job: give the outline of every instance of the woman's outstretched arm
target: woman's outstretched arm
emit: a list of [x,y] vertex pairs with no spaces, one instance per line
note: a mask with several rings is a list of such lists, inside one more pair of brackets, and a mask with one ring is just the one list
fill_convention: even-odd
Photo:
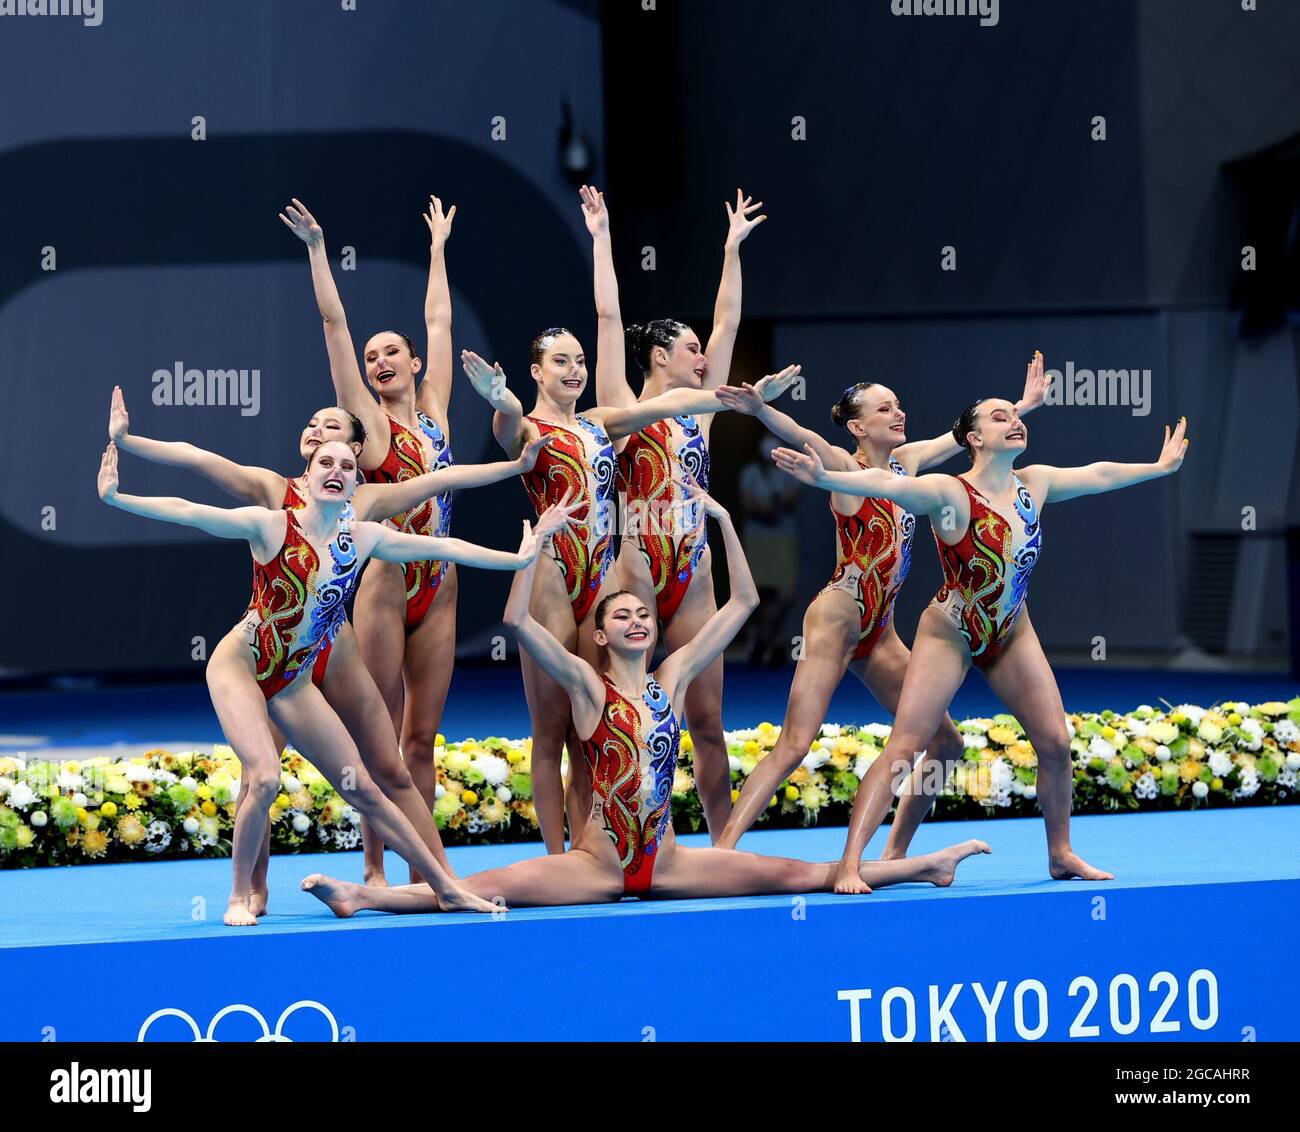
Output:
[[[678,388],[621,408],[598,408],[589,415],[601,422],[612,439],[628,436],[659,420],[685,415],[700,415],[730,410],[735,406],[723,397],[719,390]],[[775,374],[764,377],[752,387],[759,399],[765,403],[779,397],[791,386],[798,375],[799,366],[791,365]]]
[[386,453],[389,442],[389,428],[385,414],[364,382],[340,297],[330,268],[321,226],[300,200],[295,199],[280,215],[282,222],[307,245],[314,292],[322,320],[332,380],[339,405],[361,420],[367,435],[361,458],[364,466],[376,467]]
[[628,381],[626,370],[626,353],[617,280],[613,259],[608,210],[602,193],[593,187],[584,185],[580,190],[586,226],[593,239],[594,292],[598,324],[596,367],[595,374],[598,406],[624,407],[633,405],[637,398]]
[[500,364],[491,365],[473,351],[463,350],[461,356],[463,369],[477,393],[494,409],[492,426],[495,438],[506,453],[513,456],[518,455],[528,442],[529,431],[526,427],[523,405],[515,394],[509,389],[506,376]]
[[730,594],[728,601],[707,620],[688,644],[670,654],[658,671],[658,678],[671,700],[677,702],[696,675],[714,661],[734,639],[759,603],[759,596],[741,543],[728,512],[690,479],[681,482],[687,503],[701,504],[706,515],[715,518],[721,530],[727,559]]
[[910,511],[935,516],[946,506],[961,506],[965,494],[954,477],[935,474],[916,477],[897,475],[890,471],[874,468],[845,471],[827,470],[810,446],[802,453],[780,447],[772,453],[776,465],[803,483],[828,491],[863,497],[889,499]]
[[766,215],[750,216],[763,206],[761,201],[756,202],[737,189],[735,208],[726,203],[729,224],[724,249],[724,263],[715,305],[713,325],[705,352],[710,362],[703,383],[703,387],[712,389],[727,384],[734,346],[740,322],[742,305],[742,282],[740,246],[754,228],[767,219]]
[[1019,473],[1027,488],[1045,502],[1060,502],[1081,496],[1105,493],[1175,473],[1181,468],[1189,441],[1185,438],[1186,418],[1182,417],[1172,432],[1167,425],[1159,458],[1153,463],[1134,464],[1105,461],[1079,467],[1063,468],[1045,465],[1028,466]]
[[453,355],[451,329],[451,297],[445,261],[445,244],[451,232],[456,210],[455,204],[444,214],[441,199],[431,195],[428,212],[422,216],[430,232],[430,264],[424,311],[427,338],[426,369],[418,391],[418,408],[444,425],[449,411],[449,403],[453,381]]
[[110,440],[121,450],[158,464],[185,468],[203,476],[230,494],[250,504],[274,509],[282,502],[286,488],[286,478],[266,468],[241,465],[229,459],[186,442],[160,441],[135,435],[130,432],[129,419],[120,386],[115,386],[112,394],[108,432]]
[[[858,467],[848,453],[764,400],[754,385],[743,383],[738,386],[720,386],[716,392],[719,401],[732,410],[754,416],[772,433],[791,447],[801,451],[809,445],[827,468],[834,470],[849,470]],[[800,367],[795,367],[795,375],[798,376]]]

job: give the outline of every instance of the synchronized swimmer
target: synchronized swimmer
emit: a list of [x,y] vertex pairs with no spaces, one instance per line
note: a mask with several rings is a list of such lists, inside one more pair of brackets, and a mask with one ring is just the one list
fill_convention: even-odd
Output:
[[[837,447],[772,404],[802,376],[796,364],[751,383],[727,384],[741,309],[740,243],[766,218],[742,191],[729,204],[723,271],[707,347],[685,323],[663,318],[623,330],[604,194],[583,185],[580,201],[592,242],[597,316],[596,406],[578,411],[589,376],[583,344],[562,325],[542,331],[529,346],[535,404],[527,413],[501,366],[463,349],[460,368],[493,411],[492,432],[509,459],[481,465],[452,464],[448,413],[454,370],[445,246],[457,211],[431,196],[424,218],[430,237],[425,357],[404,333],[379,331],[357,356],[315,216],[296,198],[279,217],[306,244],[337,404],[317,410],[298,439],[305,470],[294,477],[240,464],[190,445],[133,435],[122,391],[114,388],[98,488],[102,500],[127,512],[249,542],[255,586],[247,611],[213,651],[205,673],[215,712],[242,767],[226,924],[251,927],[268,908],[269,807],[279,787],[281,749],[291,741],[363,816],[363,884],[312,875],[302,885],[342,917],[360,910],[495,912],[517,906],[828,891],[860,893],[895,883],[951,884],[960,861],[990,848],[977,840],[909,858],[910,841],[963,748],[947,708],[972,665],[1023,726],[1037,754],[1051,877],[1111,879],[1075,853],[1068,836],[1072,781],[1064,705],[1026,609],[1028,578],[1042,551],[1041,509],[1048,503],[1117,489],[1178,471],[1187,447],[1185,417],[1170,431],[1154,463],[1013,467],[1028,443],[1023,416],[1044,403],[1043,355],[1034,352],[1019,401],[976,400],[943,435],[909,443],[900,397],[876,381],[847,387],[830,412],[853,446]],[[800,655],[779,742],[749,777],[734,808],[721,722],[723,653],[759,602],[732,518],[709,494],[711,419],[728,409],[754,416],[787,445],[772,456],[785,473],[828,492],[838,548],[835,574],[805,612]],[[534,795],[546,855],[460,879],[454,874],[430,812],[436,788],[435,740],[454,661],[457,565],[517,572],[503,619],[517,637],[533,735]],[[841,860],[815,863],[738,851],[736,845],[810,747],[841,678],[850,670],[896,720],[888,745],[860,782]],[[518,476],[537,515],[515,552],[493,550],[450,537],[453,493]],[[225,509],[119,492],[118,450],[202,474],[246,505]],[[893,604],[909,572],[917,516],[930,518],[944,583],[920,619],[910,653],[894,626]],[[691,727],[697,782],[713,848],[678,847],[672,829],[671,796],[683,722]],[[712,518],[722,535],[730,583],[727,603],[716,604],[706,526]],[[390,888],[382,868],[385,844],[407,861],[411,883]],[[861,858],[897,796],[898,809],[880,861]],[[923,473],[965,450],[972,466],[963,476]],[[626,380],[628,347],[644,380],[638,395]]]

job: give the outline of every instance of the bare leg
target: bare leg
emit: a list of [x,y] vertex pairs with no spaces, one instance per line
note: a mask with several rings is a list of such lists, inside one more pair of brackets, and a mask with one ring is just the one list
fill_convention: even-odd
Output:
[[[454,565],[449,565],[429,612],[421,623],[406,636],[404,663],[404,716],[402,728],[401,756],[427,813],[431,816],[437,783],[435,755],[436,741],[454,668],[458,582]],[[446,861],[439,842],[437,855],[446,868]],[[411,883],[418,883],[422,878],[412,871]],[[437,830],[430,819],[429,826]]]
[[441,904],[449,910],[494,911],[498,909],[464,891],[450,878],[395,804],[386,797],[367,773],[356,747],[339,717],[330,709],[319,690],[308,682],[299,681],[269,702],[273,716],[295,746],[327,778],[344,799],[354,806],[373,824],[379,835],[409,863],[427,877]]
[[[619,866],[581,848],[564,853],[542,856],[508,866],[471,875],[459,882],[474,895],[487,901],[502,901],[510,907],[572,905],[616,902],[622,897],[623,883]],[[338,917],[345,918],[363,909],[400,913],[429,913],[441,910],[429,886],[422,885],[387,888],[366,887],[315,874],[304,879],[302,887],[327,904]]]
[[1114,875],[1091,866],[1073,851],[1068,833],[1073,787],[1073,769],[1063,705],[1056,681],[1025,609],[1003,653],[985,673],[991,688],[1019,721],[1034,748],[1038,762],[1038,799],[1044,815],[1048,846],[1050,876],[1056,879],[1114,880]]
[[386,796],[393,801],[449,876],[454,877],[429,806],[416,789],[407,764],[399,753],[390,718],[383,700],[362,661],[355,635],[345,627],[336,640],[327,669],[323,691],[326,699],[355,741],[367,771]]
[[970,663],[967,647],[936,610],[929,607],[921,617],[900,697],[894,727],[885,749],[861,781],[855,797],[845,849],[835,881],[835,891],[845,893],[865,891],[859,867],[864,849],[888,813],[896,791],[904,785],[916,758],[937,731]]
[[801,763],[825,720],[831,698],[845,672],[857,643],[859,620],[856,603],[841,591],[824,591],[810,604],[803,621],[804,650],[796,667],[781,733],[773,750],[760,761],[745,782],[736,805],[717,843],[717,848],[732,849],[767,806],[780,783]]
[[250,905],[254,865],[269,830],[269,808],[280,787],[280,758],[271,736],[265,699],[257,685],[248,660],[237,655],[242,642],[227,636],[215,648],[205,674],[213,706],[223,731],[242,766],[240,802],[237,807],[232,844],[233,883],[224,922],[230,926],[254,926],[258,921]]
[[[359,587],[354,609],[355,630],[363,661],[382,697],[389,715],[394,740],[400,739],[404,704],[402,666],[406,645],[405,616],[405,584],[403,569],[396,564],[373,561],[368,563]],[[363,851],[363,875],[367,884],[384,884],[384,843],[363,818],[362,825]]]

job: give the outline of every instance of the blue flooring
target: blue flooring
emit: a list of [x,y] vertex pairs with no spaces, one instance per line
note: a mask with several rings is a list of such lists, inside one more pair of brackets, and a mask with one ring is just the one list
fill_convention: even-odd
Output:
[[[1046,877],[1043,826],[1039,818],[926,823],[915,838],[914,852],[927,852],[972,837],[988,841],[994,853],[967,859],[949,890],[922,885],[900,886],[857,898],[818,894],[807,897],[809,904],[855,902],[868,914],[875,905],[968,899],[981,896],[1050,894],[1065,891],[1128,889],[1300,879],[1300,807],[1288,806],[1184,813],[1090,816],[1073,819],[1073,845],[1083,857],[1118,874],[1113,883],[1053,882]],[[228,859],[111,864],[0,872],[0,948],[230,936],[221,920],[229,890],[230,866]],[[303,876],[319,871],[351,880],[361,880],[361,854],[355,853],[271,857],[269,913],[253,932],[258,934],[379,929],[436,925],[450,930],[483,919],[467,915],[392,916],[369,912],[341,922],[297,886]],[[512,910],[510,920],[550,920],[616,916],[666,915],[725,909],[789,906],[790,897],[753,897],[741,899],[658,902],[625,901],[617,905]],[[845,837],[842,827],[755,832],[742,841],[742,849],[822,861],[838,858]],[[536,844],[456,848],[449,851],[455,869],[462,875],[527,858],[539,852]],[[405,867],[390,853],[387,876],[397,884],[405,880]],[[875,838],[866,856],[878,855],[888,829]],[[705,845],[701,834],[681,838],[684,845]]]
[[[0,693],[0,750],[36,750],[48,746],[84,746],[183,740],[208,744],[219,733],[203,682],[95,690]],[[1155,670],[1124,670],[1100,666],[1056,671],[1067,711],[1130,709],[1141,703],[1210,703],[1229,698],[1254,702],[1293,697],[1300,689],[1283,673],[1196,673]],[[456,669],[441,729],[451,739],[493,734],[517,737],[529,734],[528,717],[517,665],[461,666]],[[782,722],[793,668],[755,669],[728,664],[723,721],[728,728],[747,727],[763,720]],[[889,716],[851,676],[842,681],[827,715],[831,722],[889,722]],[[951,708],[956,717],[991,714],[1002,709],[981,676],[972,671]]]

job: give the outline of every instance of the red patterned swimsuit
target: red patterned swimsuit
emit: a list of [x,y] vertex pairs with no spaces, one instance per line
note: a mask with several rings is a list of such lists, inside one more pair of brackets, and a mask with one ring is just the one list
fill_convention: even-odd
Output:
[[[656,857],[670,824],[672,787],[681,736],[678,721],[663,688],[650,675],[639,705],[623,695],[605,675],[605,704],[595,733],[581,744],[590,770],[594,799],[593,818],[602,824],[620,857],[626,895],[640,895],[650,890]],[[652,728],[647,735],[641,705],[649,710]]]
[[[915,528],[915,517],[893,501],[866,497],[856,513],[846,516],[834,511],[837,537],[837,567],[832,579],[823,590],[840,589],[854,599],[860,614],[859,641],[853,659],[867,657],[890,622],[895,599],[910,570],[911,542]],[[895,475],[907,475],[900,462],[890,455],[889,466]],[[868,467],[858,459],[859,467]]]
[[561,571],[576,623],[580,624],[596,599],[613,556],[612,527],[614,456],[610,439],[602,427],[582,416],[577,417],[579,432],[529,416],[542,435],[554,438],[540,453],[534,469],[523,476],[524,486],[539,516],[547,507],[558,504],[566,497],[585,506],[574,515],[576,523],[548,537],[543,553],[550,555]]
[[[368,473],[372,483],[398,483],[453,464],[452,454],[446,437],[435,421],[424,413],[419,413],[418,418],[421,429],[431,442],[434,455],[431,461],[423,444],[411,430],[390,415],[390,446],[383,463]],[[405,622],[407,633],[417,627],[428,613],[446,570],[446,562],[421,560],[405,563],[404,570],[407,594]],[[390,523],[397,529],[408,533],[446,537],[450,530],[452,495],[446,492],[390,519]]]

